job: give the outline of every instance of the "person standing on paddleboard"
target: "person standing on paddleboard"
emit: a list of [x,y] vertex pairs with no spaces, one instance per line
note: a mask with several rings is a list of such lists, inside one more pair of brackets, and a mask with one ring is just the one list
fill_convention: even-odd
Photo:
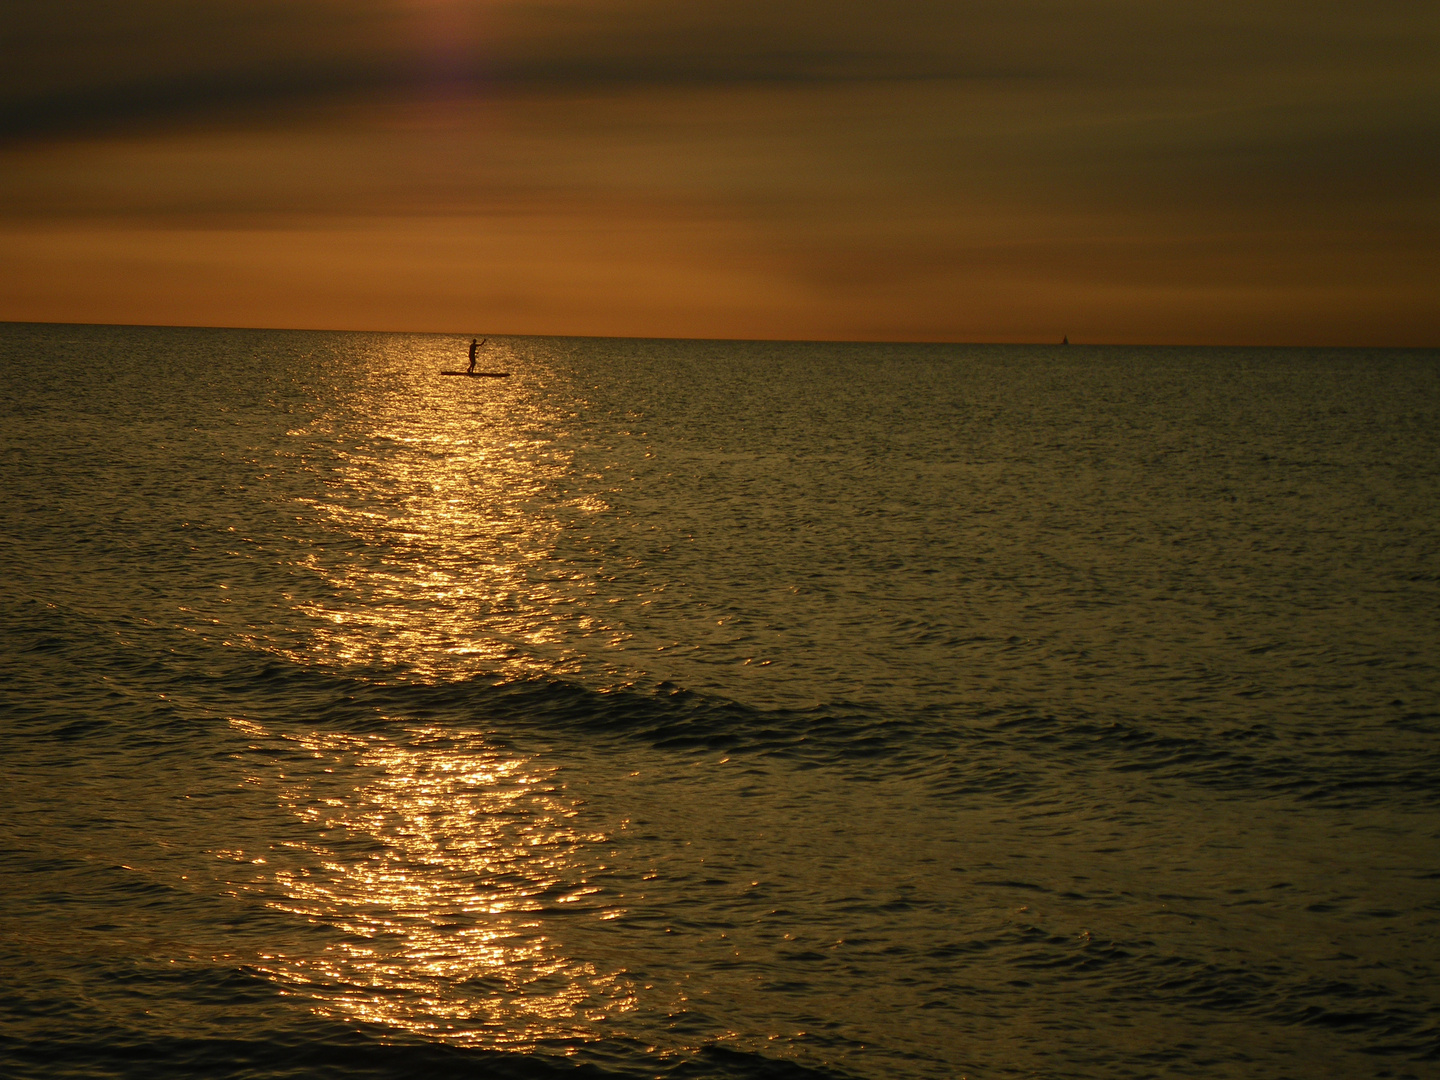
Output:
[[473,337],[469,347],[469,366],[466,373],[473,373],[476,365],[476,356],[479,343]]

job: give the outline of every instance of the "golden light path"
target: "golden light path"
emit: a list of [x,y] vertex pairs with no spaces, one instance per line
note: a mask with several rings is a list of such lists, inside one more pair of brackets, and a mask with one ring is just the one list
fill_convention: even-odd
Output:
[[404,744],[387,735],[304,734],[276,736],[245,720],[231,723],[302,766],[290,765],[277,795],[314,839],[290,843],[276,855],[266,883],[270,906],[338,932],[317,952],[279,950],[260,957],[258,969],[283,985],[312,997],[320,1014],[374,1024],[415,1034],[498,1049],[531,1049],[540,1043],[595,1038],[591,1024],[633,1009],[635,996],[624,973],[562,954],[545,931],[544,915],[578,904],[588,918],[606,920],[623,913],[586,901],[600,890],[589,883],[593,854],[608,838],[575,828],[576,803],[544,766],[499,753],[480,736],[411,727],[402,732]]
[[[319,1012],[446,1040],[509,1049],[599,1037],[585,1025],[630,1010],[636,1001],[623,971],[564,954],[546,931],[546,916],[607,920],[621,912],[595,905],[590,878],[605,836],[576,829],[576,801],[556,778],[554,767],[503,753],[478,732],[444,729],[396,715],[377,733],[268,730],[250,720],[231,720],[272,762],[259,778],[299,825],[295,839],[275,849],[256,886],[272,908],[299,916],[322,930],[323,949],[277,949],[259,958],[260,971],[313,999]],[[542,394],[546,372],[509,353],[487,361],[517,370],[508,380],[444,379],[437,371],[458,366],[455,340],[377,335],[324,365],[350,381],[325,392],[343,404],[290,432],[295,456],[328,490],[294,500],[295,541],[309,552],[291,568],[297,585],[286,598],[313,628],[301,646],[282,649],[294,661],[341,671],[364,665],[404,668],[406,680],[447,683],[472,677],[503,680],[561,673],[588,649],[624,639],[588,610],[593,584],[553,555],[564,520],[605,510],[600,500],[567,492],[572,453],[564,444],[565,418]]]
[[575,466],[567,438],[567,416],[545,396],[550,375],[542,365],[507,350],[493,352],[486,362],[517,369],[509,380],[437,379],[439,369],[456,365],[464,349],[452,340],[418,337],[375,339],[373,354],[358,358],[365,370],[345,394],[347,415],[322,415],[291,434],[310,469],[323,470],[327,496],[299,498],[297,508],[326,534],[349,538],[342,550],[314,548],[298,570],[317,579],[292,599],[316,630],[293,659],[308,663],[404,665],[424,679],[486,674],[510,678],[573,672],[584,660],[622,645],[628,635],[599,617],[594,580],[554,555],[558,536],[569,522],[606,511],[604,500],[567,482]]

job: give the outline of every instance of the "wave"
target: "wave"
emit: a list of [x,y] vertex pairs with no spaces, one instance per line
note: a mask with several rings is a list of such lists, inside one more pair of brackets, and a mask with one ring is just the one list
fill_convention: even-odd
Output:
[[0,685],[0,708],[18,728],[53,739],[81,739],[122,722],[158,747],[201,721],[233,717],[364,734],[414,722],[483,730],[498,736],[635,740],[665,751],[761,755],[922,779],[940,799],[982,798],[1027,802],[1085,788],[1096,772],[1156,783],[1183,782],[1238,796],[1271,798],[1343,808],[1380,805],[1430,807],[1440,802],[1432,777],[1440,770],[1440,749],[1433,743],[1440,715],[1396,701],[1381,715],[1359,716],[1348,730],[1307,731],[1303,718],[1274,717],[1224,723],[1177,713],[1167,717],[1056,710],[1047,703],[929,705],[907,709],[843,700],[805,708],[759,707],[664,682],[651,686],[593,687],[565,677],[481,674],[448,682],[424,677],[401,665],[336,667],[301,662],[273,652],[201,639],[188,630],[103,618],[31,597],[10,602],[0,641],[19,660]]
[[[815,1070],[788,1062],[719,1047],[706,1047],[689,1056],[658,1061],[639,1052],[627,1065],[617,1062],[609,1067],[534,1053],[478,1050],[441,1043],[383,1037],[335,1026],[320,1031],[303,1029],[287,1035],[271,1028],[256,1032],[255,1037],[211,1038],[168,1036],[115,1028],[66,1039],[0,1038],[0,1071],[13,1080],[124,1080],[132,1077],[145,1080],[189,1080],[201,1076],[216,1080],[409,1080],[415,1077],[500,1080],[639,1080],[843,1080],[843,1074]],[[622,1056],[611,1048],[606,1057]]]
[[511,1080],[607,1080],[844,1080],[845,1073],[819,1070],[754,1052],[708,1043],[664,1052],[631,1038],[539,1038],[528,1047],[508,1049],[464,1045],[373,1024],[347,1023],[324,1014],[307,995],[294,993],[263,973],[235,960],[164,959],[125,951],[126,943],[89,930],[47,943],[27,934],[0,937],[0,1074],[13,1080],[120,1078],[238,1080],[399,1080],[412,1077]]

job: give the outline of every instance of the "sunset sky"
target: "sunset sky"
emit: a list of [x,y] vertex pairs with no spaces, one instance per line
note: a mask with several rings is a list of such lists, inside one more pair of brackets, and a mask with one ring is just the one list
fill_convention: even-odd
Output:
[[720,4],[619,0],[14,0],[0,47],[0,319],[494,333],[932,340],[1440,345],[1440,6],[1433,0],[890,0],[733,0]]

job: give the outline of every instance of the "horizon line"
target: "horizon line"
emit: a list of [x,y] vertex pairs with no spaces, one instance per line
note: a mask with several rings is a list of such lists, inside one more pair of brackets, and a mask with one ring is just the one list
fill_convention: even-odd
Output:
[[1438,351],[1440,345],[1268,344],[1233,343],[1087,341],[1063,340],[977,340],[884,338],[880,339],[825,338],[697,337],[651,335],[510,333],[503,331],[408,330],[298,326],[252,326],[170,323],[134,323],[9,319],[0,318],[0,326],[76,326],[127,329],[175,329],[305,333],[415,335],[462,338],[477,336],[508,338],[551,338],[577,340],[710,342],[797,344],[954,346],[974,347],[1139,348],[1412,351]]

